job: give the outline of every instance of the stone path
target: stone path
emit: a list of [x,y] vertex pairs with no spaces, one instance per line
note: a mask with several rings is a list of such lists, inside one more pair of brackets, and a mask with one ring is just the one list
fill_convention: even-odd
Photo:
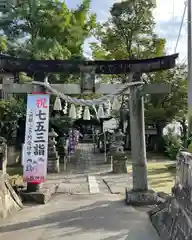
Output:
[[139,209],[124,205],[124,199],[125,187],[131,186],[131,176],[124,174],[116,175],[109,173],[110,169],[110,165],[93,165],[86,170],[79,172],[75,170],[67,174],[62,173],[49,175],[49,181],[51,184],[55,183],[59,184],[56,194],[48,204],[44,205],[32,206],[27,206],[21,211],[12,217],[0,223],[0,240],[14,240],[16,239],[23,240],[101,240],[160,240],[157,234],[153,228],[149,220],[145,209],[139,208]]
[[147,214],[132,207],[128,207],[124,205],[124,201],[120,195],[105,194],[85,195],[72,195],[60,194],[58,193],[47,205],[33,206],[27,207],[23,210],[11,218],[3,222],[0,226],[0,240],[13,240],[17,239],[22,240],[88,240],[141,240],[160,240],[149,221]]
[[[149,220],[145,209],[126,206],[124,202],[124,188],[129,184],[130,178],[125,175],[120,176],[106,173],[93,172],[92,175],[83,174],[53,175],[49,176],[49,181],[59,183],[58,191],[49,203],[45,205],[31,206],[26,207],[11,218],[0,223],[0,240],[12,240],[16,239],[25,240],[91,240],[141,240],[160,240],[157,234],[153,228]],[[119,179],[123,187],[118,183],[117,179]],[[92,188],[89,184],[93,184]]]
[[99,193],[100,191],[99,192],[99,187],[95,176],[88,176],[89,191],[91,194]]
[[93,144],[87,143],[81,143],[78,145],[79,153],[80,151],[79,157],[77,161],[77,168],[87,170],[85,169],[90,169],[90,168],[95,166],[99,164],[103,164],[104,162],[104,154],[96,154],[92,153],[94,152],[93,148]]
[[125,194],[125,189],[128,188],[132,189],[132,179],[131,175],[127,174],[109,174],[102,176],[98,176],[101,177],[103,181],[109,189],[111,194]]
[[112,168],[110,164],[104,164],[104,154],[98,153],[93,154],[93,148],[92,144],[81,143],[78,147],[80,149],[79,154],[79,158],[76,164],[75,168],[73,172],[75,172],[87,177],[88,187],[90,191],[90,193],[97,193],[101,192],[115,194],[120,194],[118,193],[124,194],[125,192],[125,188],[130,187],[131,190],[131,187],[132,183],[131,176],[128,175],[130,174],[110,174]]
[[48,180],[49,184],[53,184],[53,182],[59,185],[57,192],[59,192],[65,194],[94,194],[98,193],[103,194],[101,193],[114,194],[119,194],[124,195],[125,193],[125,188],[130,188],[131,190],[132,181],[131,176],[128,175],[130,174],[113,174],[109,172],[110,166],[106,165],[102,167],[102,172],[100,166],[98,169],[94,168],[94,171],[85,172],[82,174],[70,174],[66,175],[62,174],[57,175],[55,174],[50,175]]

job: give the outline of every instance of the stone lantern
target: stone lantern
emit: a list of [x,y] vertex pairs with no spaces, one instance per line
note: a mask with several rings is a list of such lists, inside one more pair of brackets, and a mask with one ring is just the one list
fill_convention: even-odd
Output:
[[56,150],[56,143],[57,143],[55,139],[58,135],[54,130],[55,129],[51,129],[51,130],[48,135],[48,164],[47,169],[48,173],[56,173],[60,172],[59,158],[58,153]]
[[121,130],[122,129],[119,129],[115,132],[114,133],[110,149],[110,154],[112,157],[112,169],[113,173],[127,173],[127,157],[124,151],[124,135]]

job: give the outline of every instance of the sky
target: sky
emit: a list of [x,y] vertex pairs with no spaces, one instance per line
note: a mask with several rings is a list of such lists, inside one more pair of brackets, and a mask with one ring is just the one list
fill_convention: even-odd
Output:
[[[163,38],[167,39],[167,51],[169,55],[175,53],[175,48],[177,40],[179,34],[179,30],[184,9],[185,0],[156,0],[156,8],[153,12],[156,24],[155,30],[158,35]],[[107,20],[109,16],[109,10],[113,3],[121,1],[122,0],[92,0],[91,10],[97,14],[97,22],[103,22]],[[179,59],[182,63],[186,61],[187,53],[187,12],[186,10],[185,18],[180,37],[177,49],[177,51],[179,54]],[[70,8],[74,8],[81,3],[81,0],[64,0]],[[89,41],[93,41],[93,39],[88,39],[84,45],[85,55],[89,56],[91,53],[89,46]]]

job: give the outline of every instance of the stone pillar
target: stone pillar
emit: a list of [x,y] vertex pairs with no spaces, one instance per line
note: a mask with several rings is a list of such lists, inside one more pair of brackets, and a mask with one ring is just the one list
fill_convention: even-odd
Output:
[[[139,88],[137,87],[131,87],[130,90],[130,97],[129,99],[130,113],[131,145],[132,165],[133,173],[133,190],[136,192],[141,192],[148,191],[147,169],[146,145],[145,140],[145,131],[144,110],[144,102],[143,98],[140,94],[141,92]],[[139,73],[135,73],[133,80],[134,81],[141,81],[141,74]]]
[[[144,107],[144,100],[142,94],[142,89],[139,87],[131,87],[130,90],[129,104],[130,110],[130,118],[131,140],[131,146],[132,164],[132,168],[133,188],[130,192],[129,188],[126,189],[126,203],[129,205],[147,205],[156,204],[158,200],[157,195],[153,190],[148,189],[147,168],[146,146],[145,139],[145,130]],[[141,81],[141,73],[135,73],[132,81]]]
[[6,139],[2,137],[0,137],[0,175],[3,176],[6,174],[7,158],[7,148]]
[[4,74],[2,83],[1,98],[4,100],[9,100],[12,96],[14,94],[10,93],[6,93],[8,92],[5,90],[9,90],[10,86],[12,86],[14,82],[14,78],[13,74]]
[[57,134],[54,130],[55,129],[51,129],[51,131],[48,136],[48,164],[47,169],[48,173],[56,173],[60,172],[59,158],[58,153],[56,150],[56,143],[57,143],[55,139],[58,135]]

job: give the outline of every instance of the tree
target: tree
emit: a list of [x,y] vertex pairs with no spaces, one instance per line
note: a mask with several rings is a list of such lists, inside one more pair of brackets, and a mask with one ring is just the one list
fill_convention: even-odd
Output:
[[171,93],[167,95],[159,95],[151,94],[149,101],[145,104],[146,110],[146,116],[147,120],[155,122],[159,120],[162,120],[166,122],[169,122],[173,120],[180,120],[186,115],[187,111],[187,71],[185,65],[178,65],[173,69],[161,72],[153,73],[149,75],[149,83],[167,83],[171,84]]
[[[146,1],[142,0],[136,1],[132,0],[122,1],[124,2],[115,3],[110,10],[111,15],[109,19],[105,23],[98,26],[95,32],[95,37],[99,42],[90,44],[92,49],[94,58],[99,59],[116,59],[114,60],[123,59],[137,59],[155,57],[161,56],[165,54],[165,48],[166,40],[158,37],[153,31],[154,27],[154,21],[152,13],[154,6],[151,0]],[[106,80],[112,79],[112,82],[118,80],[124,83],[127,79],[126,73],[116,76],[115,75],[104,77],[108,79]]]
[[[1,15],[0,20],[1,33],[0,40],[0,53],[23,58],[38,59],[84,59],[83,50],[84,41],[91,35],[93,30],[96,26],[96,14],[90,14],[90,8],[91,0],[82,0],[82,3],[76,9],[69,9],[64,1],[56,0],[21,0],[19,5],[13,6]],[[49,75],[49,82],[66,82],[74,82],[79,80],[79,74],[74,75],[69,75],[64,73]],[[24,73],[20,73],[20,82],[31,81],[31,76],[28,76]]]
[[[99,59],[130,59],[134,58],[141,59],[157,57],[166,55],[166,40],[158,37],[158,35],[154,33],[154,29],[155,23],[152,14],[153,5],[152,1],[138,0],[140,1],[129,0],[113,4],[110,12],[111,14],[110,18],[104,23],[98,26],[95,32],[95,37],[99,42],[91,44],[94,58]],[[174,118],[185,115],[187,105],[186,104],[186,87],[187,89],[186,80],[186,66],[178,65],[175,69],[148,74],[148,83],[159,83],[157,82],[170,83],[172,86],[172,92],[168,95],[150,95],[150,101],[145,105],[146,109],[146,120],[154,122],[160,120],[170,121]],[[115,77],[115,80],[119,79],[122,83],[127,77],[123,74],[116,76],[108,76],[107,78]]]
[[97,49],[98,45],[93,45],[93,51],[96,56],[100,49],[104,49],[107,58],[115,59],[140,58],[141,53],[146,49],[146,45],[151,40],[151,36],[153,33],[154,20],[153,18],[152,11],[154,6],[150,0],[140,0],[136,1],[132,0],[129,0],[118,3],[115,3],[110,10],[111,16],[108,21],[98,27],[95,35],[101,44],[101,48]]
[[157,150],[162,152],[164,149],[164,141],[162,137],[162,131],[166,124],[175,120],[179,121],[181,123],[183,131],[183,136],[182,136],[184,144],[186,144],[187,132],[186,122],[187,106],[187,74],[186,65],[178,65],[173,69],[169,70],[160,72],[152,73],[148,75],[149,79],[149,83],[166,83],[171,84],[171,92],[168,94],[157,95],[153,94],[150,95],[148,100],[145,104],[145,113],[146,123],[153,123],[157,130],[158,137]]
[[[15,7],[9,12],[7,17],[2,17],[0,20],[0,25],[3,32],[3,40],[6,40],[6,47],[3,47],[3,41],[1,39],[1,46],[2,53],[5,53],[14,56],[26,58],[41,59],[66,59],[83,58],[83,46],[85,39],[89,37],[92,33],[92,31],[96,26],[96,15],[89,12],[91,0],[83,0],[79,7],[71,10],[67,7],[66,3],[62,1],[50,0],[26,0],[20,5]],[[68,76],[61,74],[59,75],[55,75],[54,80],[65,80]]]
[[[93,53],[94,59],[106,59],[110,60],[127,59],[135,59],[148,58],[156,56],[160,56],[164,55],[164,50],[165,40],[160,38],[155,34],[153,30],[154,26],[154,21],[153,17],[152,12],[154,5],[151,0],[141,0],[137,1],[131,0],[120,2],[113,5],[110,11],[111,15],[109,19],[103,24],[98,25],[95,32],[95,38],[99,41],[96,43],[92,43],[91,46]],[[108,76],[114,80],[119,80],[123,82],[127,80],[127,74],[122,74],[117,76]]]
[[25,115],[26,111],[26,104],[21,100],[10,99],[9,101],[5,101],[1,100],[0,103],[0,135],[6,139],[8,144],[15,144],[16,133],[18,126],[19,128],[18,123],[19,119],[23,117]]

